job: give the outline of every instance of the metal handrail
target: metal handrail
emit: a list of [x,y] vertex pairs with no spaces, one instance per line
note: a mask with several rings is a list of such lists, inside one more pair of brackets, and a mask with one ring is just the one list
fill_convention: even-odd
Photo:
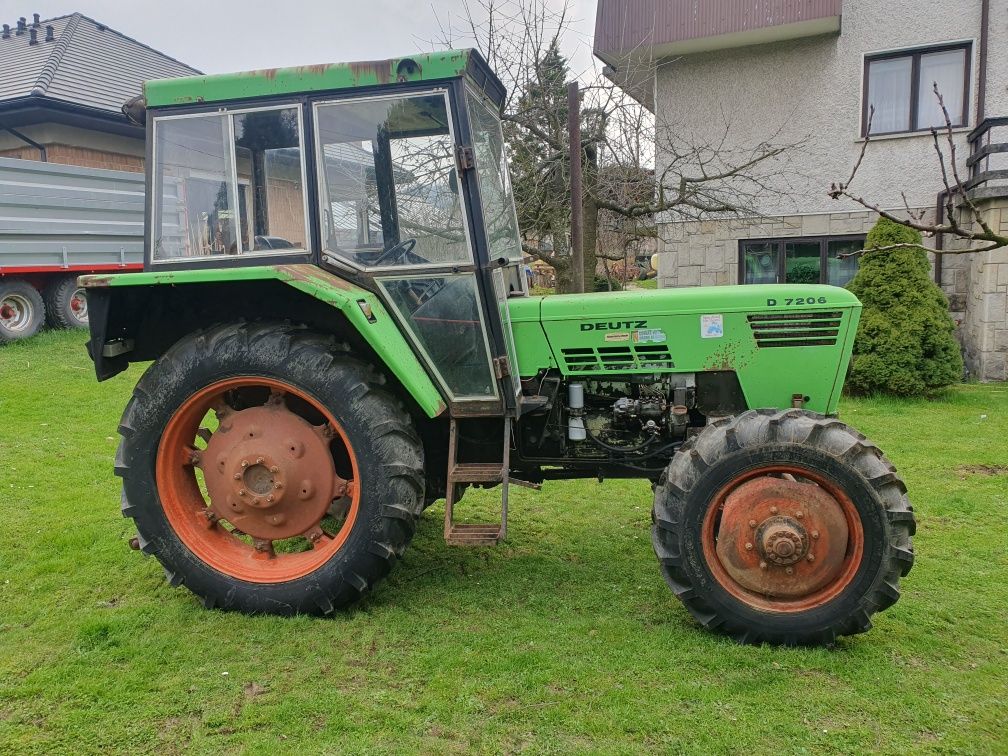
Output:
[[[971,190],[990,181],[1001,180],[1008,180],[1008,169],[989,169],[989,159],[991,155],[1008,153],[1008,142],[990,142],[990,133],[993,128],[1008,126],[1008,116],[984,118],[967,136],[970,147],[970,155],[965,162],[970,172],[969,179],[966,183],[966,189]],[[1004,188],[1008,194],[1008,187]]]

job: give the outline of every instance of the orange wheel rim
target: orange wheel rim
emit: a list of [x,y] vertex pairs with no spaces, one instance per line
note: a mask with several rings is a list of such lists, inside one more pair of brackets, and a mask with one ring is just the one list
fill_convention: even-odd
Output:
[[[359,511],[360,487],[357,461],[344,429],[320,401],[290,384],[270,378],[248,376],[220,380],[191,395],[170,418],[161,437],[156,458],[156,483],[164,515],[182,542],[197,558],[216,570],[237,579],[255,583],[279,583],[303,577],[325,564],[340,550],[351,533]],[[340,501],[344,519],[338,528],[325,521],[335,500]],[[251,403],[236,410],[226,402],[238,392],[251,397]],[[213,410],[220,424],[212,432],[202,424]],[[334,473],[337,454],[349,477]],[[329,452],[329,461],[320,460],[321,448]],[[196,472],[202,472],[205,495]],[[261,405],[255,397],[268,397]],[[280,427],[283,438],[273,431]]]
[[813,470],[795,465],[769,465],[745,472],[721,488],[713,498],[702,523],[701,535],[704,558],[714,578],[730,595],[759,611],[788,613],[807,611],[827,604],[850,586],[861,564],[864,551],[863,525],[853,501],[833,480]]

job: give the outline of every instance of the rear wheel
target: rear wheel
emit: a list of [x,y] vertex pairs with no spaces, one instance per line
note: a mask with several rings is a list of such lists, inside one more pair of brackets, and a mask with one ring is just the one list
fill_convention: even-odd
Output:
[[385,575],[411,539],[423,499],[423,451],[407,414],[382,387],[383,376],[335,346],[328,338],[286,325],[226,325],[183,339],[146,371],[124,413],[116,470],[123,479],[123,513],[136,522],[140,549],[158,558],[173,585],[184,584],[208,605],[254,613],[327,613],[356,601]]
[[870,615],[891,605],[899,598],[898,581],[913,566],[912,536],[916,527],[905,487],[888,460],[865,437],[839,421],[801,410],[760,410],[713,424],[685,445],[671,462],[655,492],[653,543],[666,580],[696,619],[708,628],[723,631],[741,642],[787,644],[831,644],[837,636],[863,632],[871,627]]
[[57,279],[48,285],[44,293],[44,298],[46,309],[46,320],[51,327],[68,329],[73,328],[86,328],[88,324],[88,312],[86,294],[85,290],[77,285],[77,276],[66,276]]
[[0,343],[29,338],[37,334],[45,322],[45,308],[41,294],[28,282],[16,281],[0,282]]

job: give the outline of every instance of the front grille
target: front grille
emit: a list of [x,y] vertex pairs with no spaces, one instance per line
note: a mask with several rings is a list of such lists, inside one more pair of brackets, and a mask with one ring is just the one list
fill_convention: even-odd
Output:
[[809,346],[832,346],[836,343],[842,319],[842,312],[834,311],[809,311],[811,312],[771,314],[754,314],[747,317],[758,347],[763,348]]
[[627,371],[646,369],[670,369],[675,367],[667,346],[662,344],[642,344],[630,346],[611,346],[595,348],[569,348],[561,350],[561,355],[568,372],[582,372]]

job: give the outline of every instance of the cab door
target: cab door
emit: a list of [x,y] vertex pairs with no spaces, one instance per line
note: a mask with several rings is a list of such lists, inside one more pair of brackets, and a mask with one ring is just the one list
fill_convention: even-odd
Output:
[[482,232],[486,250],[486,260],[501,327],[501,342],[507,357],[508,371],[513,378],[509,389],[517,398],[522,392],[507,299],[518,296],[528,296],[528,285],[513,193],[509,175],[506,147],[498,108],[482,93],[467,84],[459,88],[464,91],[465,113],[473,153],[475,181],[471,191],[474,196],[473,204],[478,220],[474,225]]
[[473,170],[458,158],[465,153],[448,87],[316,101],[313,108],[320,203],[323,261],[350,266],[371,277],[422,360],[447,396],[453,416],[513,414],[516,403],[510,370],[497,359],[507,354],[499,304],[485,250],[485,237],[477,231],[480,218],[472,211]]

